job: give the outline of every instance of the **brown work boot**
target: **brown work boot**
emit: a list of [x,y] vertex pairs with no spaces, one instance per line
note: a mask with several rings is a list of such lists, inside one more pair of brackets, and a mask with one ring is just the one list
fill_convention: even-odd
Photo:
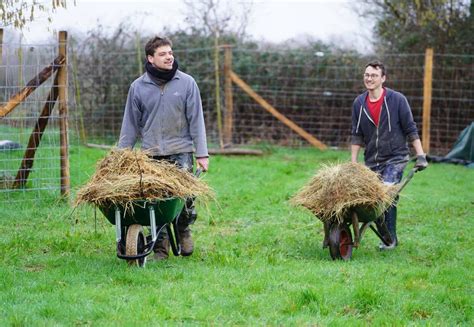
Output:
[[170,243],[168,238],[158,241],[155,245],[154,250],[153,261],[158,261],[168,259],[169,255]]
[[193,253],[194,247],[194,243],[192,239],[191,231],[189,227],[186,227],[184,230],[179,232],[179,236],[181,248],[181,255],[184,256],[189,256]]

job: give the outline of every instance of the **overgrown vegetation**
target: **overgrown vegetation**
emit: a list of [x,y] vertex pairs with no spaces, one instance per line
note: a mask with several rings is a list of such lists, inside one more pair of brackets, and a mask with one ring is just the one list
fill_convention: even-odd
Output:
[[[345,146],[349,139],[350,109],[355,96],[363,90],[361,74],[364,65],[375,56],[371,54],[363,54],[314,40],[303,43],[288,42],[284,45],[261,44],[233,33],[220,35],[219,44],[230,44],[233,50],[232,70],[268,102],[307,131],[330,146]],[[124,105],[130,83],[141,74],[144,57],[142,47],[151,35],[139,34],[122,24],[110,37],[99,28],[90,32],[86,40],[75,40],[73,53],[76,59],[74,84],[81,97],[77,104],[89,128],[85,131],[89,142],[113,144],[119,134]],[[435,47],[435,64],[433,68],[432,129],[444,132],[432,134],[432,147],[435,154],[446,154],[459,133],[472,119],[472,112],[465,112],[461,99],[470,98],[466,84],[471,84],[473,56],[455,55],[442,56]],[[220,99],[216,100],[216,82],[214,64],[214,38],[196,28],[182,31],[162,31],[174,41],[175,56],[182,70],[195,78],[200,88],[209,136],[214,142],[219,134],[217,109],[218,104],[225,110],[223,74],[220,70]],[[233,142],[240,144],[269,141],[285,145],[300,145],[302,141],[296,134],[292,134],[270,115],[266,113],[245,93],[234,86],[233,100],[234,106],[233,115],[235,124]],[[417,47],[401,54],[396,47],[389,47],[390,51],[378,52],[377,57],[385,62],[389,74],[386,86],[402,92],[407,96],[417,121],[421,123],[423,95],[424,63],[424,46]],[[223,52],[221,48],[220,53],[220,69],[223,68]]]
[[[292,207],[287,200],[316,173],[321,164],[349,161],[349,153],[344,151],[291,150],[279,148],[261,148],[266,151],[265,157],[234,157],[212,156],[209,174],[204,177],[217,192],[217,204],[199,210],[199,218],[193,227],[197,251],[189,258],[171,257],[167,262],[149,263],[144,269],[132,268],[115,256],[115,229],[98,211],[96,221],[93,208],[84,207],[75,211],[52,196],[32,205],[30,201],[12,208],[3,203],[0,221],[0,302],[0,325],[167,325],[329,325],[333,324],[378,325],[471,325],[474,321],[472,290],[474,281],[471,272],[474,262],[471,250],[473,242],[472,196],[474,171],[460,166],[442,164],[429,166],[425,171],[418,173],[403,191],[399,206],[399,225],[400,247],[390,252],[377,251],[378,239],[369,231],[349,262],[332,261],[327,250],[321,250],[322,223],[305,210]],[[86,182],[94,170],[95,163],[105,155],[105,151],[75,147],[71,152],[72,182],[74,189]]]
[[361,15],[375,21],[375,33],[378,43],[375,49],[379,52],[394,52],[413,53],[429,47],[434,48],[437,53],[472,53],[474,49],[472,38],[474,30],[474,2],[467,0],[402,0],[361,0],[366,4],[358,7],[361,11]]

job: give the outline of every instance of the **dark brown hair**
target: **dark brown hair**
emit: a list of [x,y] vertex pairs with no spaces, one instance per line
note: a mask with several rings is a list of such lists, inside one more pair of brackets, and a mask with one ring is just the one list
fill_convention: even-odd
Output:
[[380,69],[381,71],[381,76],[385,76],[386,74],[386,70],[384,65],[381,61],[377,60],[373,60],[366,64],[365,69],[370,66],[376,69]]
[[168,46],[172,47],[172,43],[171,40],[166,37],[163,37],[155,36],[146,43],[145,48],[145,52],[146,56],[151,55],[149,56],[153,56],[157,48],[159,47],[168,45]]

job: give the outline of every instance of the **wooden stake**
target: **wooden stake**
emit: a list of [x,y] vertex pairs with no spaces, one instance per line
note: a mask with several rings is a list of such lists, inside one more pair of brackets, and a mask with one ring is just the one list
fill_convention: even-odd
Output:
[[59,66],[65,63],[65,57],[60,55],[56,58],[52,64],[42,70],[36,77],[29,81],[25,87],[16,94],[10,98],[6,105],[0,108],[0,118],[4,117],[8,114],[15,108],[35,90],[39,86],[51,76],[53,72],[57,70]]
[[224,50],[224,69],[225,91],[225,105],[224,130],[224,144],[228,145],[232,143],[233,125],[233,104],[232,81],[230,72],[232,71],[232,46],[228,45],[223,46]]
[[230,74],[232,81],[235,83],[259,104],[266,110],[272,114],[276,118],[282,122],[290,128],[295,132],[306,140],[311,144],[321,150],[326,150],[327,146],[316,138],[314,137],[296,124],[285,116],[272,106],[259,95],[247,84],[241,79],[231,70]]
[[3,30],[4,29],[0,28],[0,65],[1,67],[3,60],[2,62],[3,56]]
[[220,148],[224,148],[224,145],[222,129],[222,122],[220,92],[220,85],[219,62],[219,44],[218,46],[219,38],[218,31],[215,31],[214,40],[214,59],[215,81],[215,100],[217,119],[218,134],[219,140]]
[[33,166],[35,153],[40,144],[43,133],[47,125],[58,96],[58,75],[57,73],[54,82],[45,104],[32,132],[20,167],[17,173],[13,187],[14,188],[21,188],[25,186],[30,172]]
[[76,109],[79,113],[80,133],[81,140],[84,145],[87,140],[86,130],[84,123],[84,111],[82,106],[81,97],[81,90],[77,74],[78,70],[77,59],[76,53],[73,46],[71,46],[72,68],[72,75],[75,92],[76,104],[77,104]]
[[422,142],[423,149],[425,153],[429,153],[430,149],[430,127],[431,113],[432,91],[432,86],[433,64],[433,48],[427,48],[425,54],[425,63],[424,80],[423,103]]
[[143,60],[144,60],[142,56],[142,48],[141,43],[140,34],[137,32],[135,36],[136,40],[137,59],[138,72],[139,76],[143,75],[143,69],[144,65]]
[[[68,109],[67,104],[68,100],[67,85],[68,78],[67,73],[67,60],[65,60],[58,70],[58,94],[60,133],[60,154],[61,176],[61,195],[67,198],[69,197],[70,189],[70,176],[68,152]],[[59,31],[59,55],[67,58],[67,31]]]

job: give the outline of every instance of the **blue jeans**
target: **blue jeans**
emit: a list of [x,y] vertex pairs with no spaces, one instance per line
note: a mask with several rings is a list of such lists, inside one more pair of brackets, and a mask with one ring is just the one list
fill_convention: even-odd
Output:
[[[385,185],[386,184],[391,185],[400,183],[403,175],[404,168],[405,168],[407,164],[405,161],[404,163],[388,164],[371,169],[380,175]],[[392,239],[392,241],[398,243],[398,240],[396,231],[397,209],[398,195],[394,202],[383,214],[386,225]],[[382,231],[378,224],[377,226],[380,232]]]
[[[167,156],[153,156],[152,158],[156,160],[164,160],[171,163],[176,164],[179,168],[184,169],[193,174],[193,153],[180,153]],[[185,231],[189,226],[189,225],[194,223],[197,217],[193,198],[188,198],[183,209],[178,218],[178,228],[179,232]],[[167,235],[165,228],[163,231],[163,236]]]

